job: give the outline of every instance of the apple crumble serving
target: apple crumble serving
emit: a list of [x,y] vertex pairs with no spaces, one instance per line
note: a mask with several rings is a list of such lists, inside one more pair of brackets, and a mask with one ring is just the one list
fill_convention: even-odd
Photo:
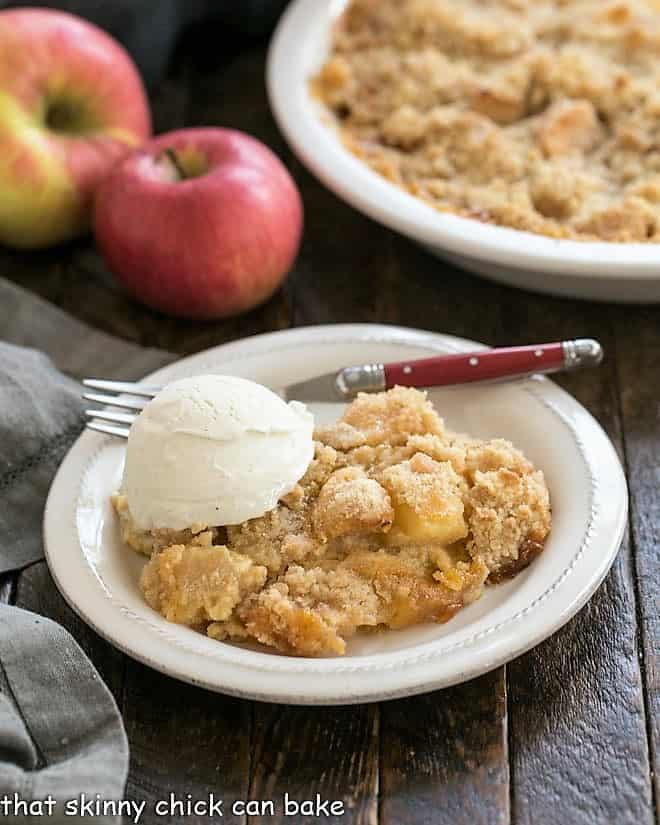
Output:
[[136,529],[124,494],[113,496],[124,542],[150,558],[141,575],[141,588],[147,603],[169,620],[201,630],[214,639],[259,642],[286,653],[310,656],[342,655],[348,638],[360,629],[399,628],[422,622],[444,622],[481,595],[485,586],[514,576],[540,554],[551,523],[549,495],[543,476],[509,441],[484,441],[448,432],[424,392],[398,387],[385,393],[358,396],[335,424],[315,430],[315,455],[301,481],[267,514],[230,527],[195,525],[181,531]]
[[656,0],[351,0],[335,31],[330,56],[312,83],[313,90],[335,115],[346,146],[377,172],[440,210],[553,237],[620,242],[660,242],[660,3]]

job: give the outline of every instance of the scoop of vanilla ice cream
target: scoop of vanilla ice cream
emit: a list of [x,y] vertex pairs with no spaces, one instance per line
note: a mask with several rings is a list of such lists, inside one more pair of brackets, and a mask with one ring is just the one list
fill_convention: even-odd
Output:
[[236,524],[261,515],[275,507],[279,498],[291,490],[305,472],[313,456],[313,417],[302,403],[284,401],[268,389],[254,382],[233,376],[203,375],[177,381],[164,388],[145,408],[132,425],[128,440],[122,488],[127,498],[130,514],[138,527],[147,530],[157,528],[183,529],[198,524],[214,526]]

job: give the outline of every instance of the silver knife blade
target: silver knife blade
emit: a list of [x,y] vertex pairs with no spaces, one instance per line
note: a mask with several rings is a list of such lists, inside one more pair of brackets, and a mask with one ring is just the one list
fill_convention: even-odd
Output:
[[283,394],[284,400],[288,401],[295,400],[303,402],[340,402],[345,400],[337,385],[337,372],[333,372],[318,376],[314,378],[294,384],[288,386],[283,389]]
[[283,388],[283,396],[287,401],[294,400],[305,402],[344,402],[353,398],[360,392],[378,392],[384,390],[386,385],[384,368],[382,364],[375,363],[356,366],[344,367],[337,372],[324,374]]

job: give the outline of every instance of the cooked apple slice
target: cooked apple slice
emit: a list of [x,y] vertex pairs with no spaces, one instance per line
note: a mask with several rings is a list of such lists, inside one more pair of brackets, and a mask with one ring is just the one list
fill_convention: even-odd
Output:
[[393,528],[401,531],[411,540],[422,543],[436,543],[446,546],[466,537],[467,533],[467,526],[463,514],[463,504],[459,498],[454,509],[454,502],[450,503],[454,511],[434,512],[426,514],[420,514],[410,505],[403,503],[396,506]]
[[399,543],[403,540],[408,542],[440,544],[446,546],[466,537],[467,533],[461,490],[462,481],[449,462],[438,462],[421,453],[417,453],[409,460],[388,468],[383,474],[381,482],[390,495],[394,508],[394,521],[390,535],[390,543]]

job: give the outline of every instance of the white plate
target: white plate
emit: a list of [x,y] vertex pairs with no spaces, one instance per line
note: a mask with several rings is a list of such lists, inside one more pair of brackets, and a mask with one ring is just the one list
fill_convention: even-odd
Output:
[[308,80],[322,64],[327,53],[332,25],[346,4],[346,0],[294,0],[283,16],[271,44],[267,73],[270,102],[279,125],[293,149],[307,167],[327,186],[351,205],[383,224],[427,246],[431,252],[494,280],[543,292],[599,300],[634,302],[660,301],[660,247],[656,244],[629,244],[559,240],[437,212],[432,207],[385,180],[343,147],[324,110],[309,94]]
[[[217,642],[187,628],[168,623],[145,604],[137,584],[143,558],[121,544],[108,498],[120,481],[125,443],[87,431],[76,441],[54,479],[45,514],[45,552],[54,580],[67,601],[91,627],[127,654],[171,676],[221,692],[270,701],[309,704],[357,703],[412,694],[454,684],[483,673],[515,657],[553,633],[583,605],[602,581],[618,550],[626,520],[627,499],[624,475],[612,445],[594,419],[570,396],[545,378],[520,382],[434,390],[429,394],[450,427],[483,437],[503,436],[516,442],[545,473],[552,497],[554,524],[545,553],[513,581],[487,589],[484,597],[447,623],[365,635],[351,641],[345,658],[301,659]],[[430,353],[465,351],[480,346],[462,339],[394,327],[370,325],[340,325],[298,329],[253,337],[191,356],[148,376],[149,383],[163,383],[183,376],[211,372],[240,375],[277,388],[347,364],[426,356]],[[318,420],[332,420],[341,410],[341,405],[312,405]]]

